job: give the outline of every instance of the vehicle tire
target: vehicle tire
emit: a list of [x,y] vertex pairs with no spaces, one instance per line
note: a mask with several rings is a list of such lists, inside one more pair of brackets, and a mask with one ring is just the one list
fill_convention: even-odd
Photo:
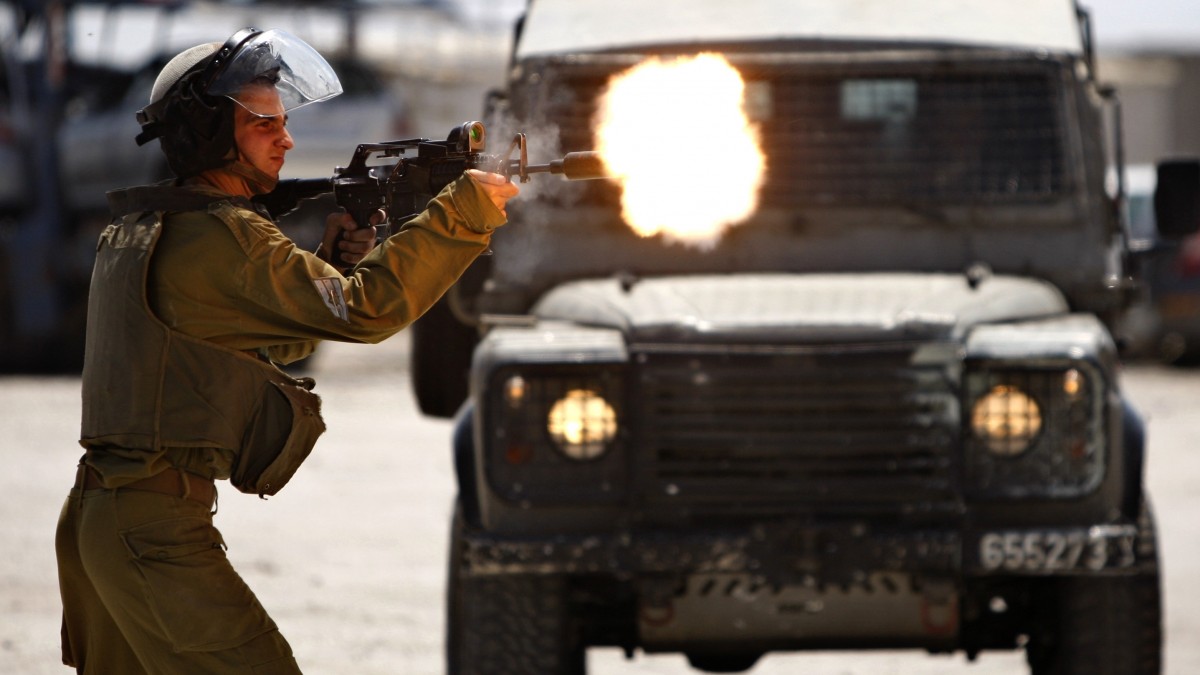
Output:
[[1161,671],[1162,629],[1161,620],[1161,590],[1153,516],[1147,503],[1143,502],[1139,526],[1139,572],[1131,576],[1111,577],[1070,577],[1053,580],[1044,604],[1038,605],[1039,627],[1030,638],[1027,653],[1032,675],[1159,675]]
[[411,344],[410,367],[414,394],[421,412],[428,416],[450,419],[454,416],[469,394],[469,377],[473,352],[480,339],[476,302],[491,274],[493,262],[489,254],[476,259],[464,272],[452,288],[420,318],[410,328]]
[[449,298],[443,297],[410,327],[411,348],[410,367],[415,399],[422,413],[430,417],[451,418],[468,395],[468,377],[473,350],[478,340],[476,329],[459,321],[449,307]]
[[468,576],[463,573],[463,520],[456,504],[451,535],[447,596],[446,647],[447,675],[586,675],[585,649],[580,643],[568,610],[564,578],[550,575],[520,575]]

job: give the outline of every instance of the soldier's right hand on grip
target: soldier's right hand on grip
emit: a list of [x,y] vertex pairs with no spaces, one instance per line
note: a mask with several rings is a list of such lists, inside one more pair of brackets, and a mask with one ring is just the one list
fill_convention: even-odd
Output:
[[386,213],[381,209],[371,215],[368,226],[360,226],[348,212],[334,213],[327,215],[325,233],[316,255],[344,273],[352,268],[376,246],[376,226],[386,221]]

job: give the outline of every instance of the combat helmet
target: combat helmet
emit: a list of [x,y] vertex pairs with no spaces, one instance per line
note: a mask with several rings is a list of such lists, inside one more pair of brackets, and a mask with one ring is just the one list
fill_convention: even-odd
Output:
[[286,31],[243,28],[223,43],[206,43],[189,48],[172,58],[161,70],[152,88],[149,104],[135,114],[142,130],[135,140],[140,146],[158,137],[170,169],[178,178],[188,178],[207,170],[222,167],[237,158],[233,121],[233,105],[240,105],[256,115],[271,115],[273,111],[258,111],[236,97],[242,88],[252,82],[267,82],[275,86],[286,112],[310,103],[326,100],[342,93],[341,84],[332,68],[318,52],[302,40]]

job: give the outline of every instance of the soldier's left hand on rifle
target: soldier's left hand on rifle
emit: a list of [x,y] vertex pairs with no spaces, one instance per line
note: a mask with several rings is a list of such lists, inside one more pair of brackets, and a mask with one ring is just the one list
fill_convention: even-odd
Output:
[[519,187],[507,177],[501,174],[485,172],[477,169],[468,169],[464,172],[477,181],[483,188],[486,194],[503,215],[507,218],[506,204],[508,200],[516,196],[519,192]]

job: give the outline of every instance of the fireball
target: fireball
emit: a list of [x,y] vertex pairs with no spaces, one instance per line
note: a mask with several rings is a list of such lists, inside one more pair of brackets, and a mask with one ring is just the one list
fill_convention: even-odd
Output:
[[707,53],[692,57],[670,59],[652,58],[612,78],[601,99],[596,121],[597,149],[611,174],[622,179],[622,218],[641,236],[663,235],[665,239],[705,249],[713,248],[726,228],[742,223],[755,211],[765,168],[757,128],[749,122],[744,107],[745,85],[739,73],[720,55]]

